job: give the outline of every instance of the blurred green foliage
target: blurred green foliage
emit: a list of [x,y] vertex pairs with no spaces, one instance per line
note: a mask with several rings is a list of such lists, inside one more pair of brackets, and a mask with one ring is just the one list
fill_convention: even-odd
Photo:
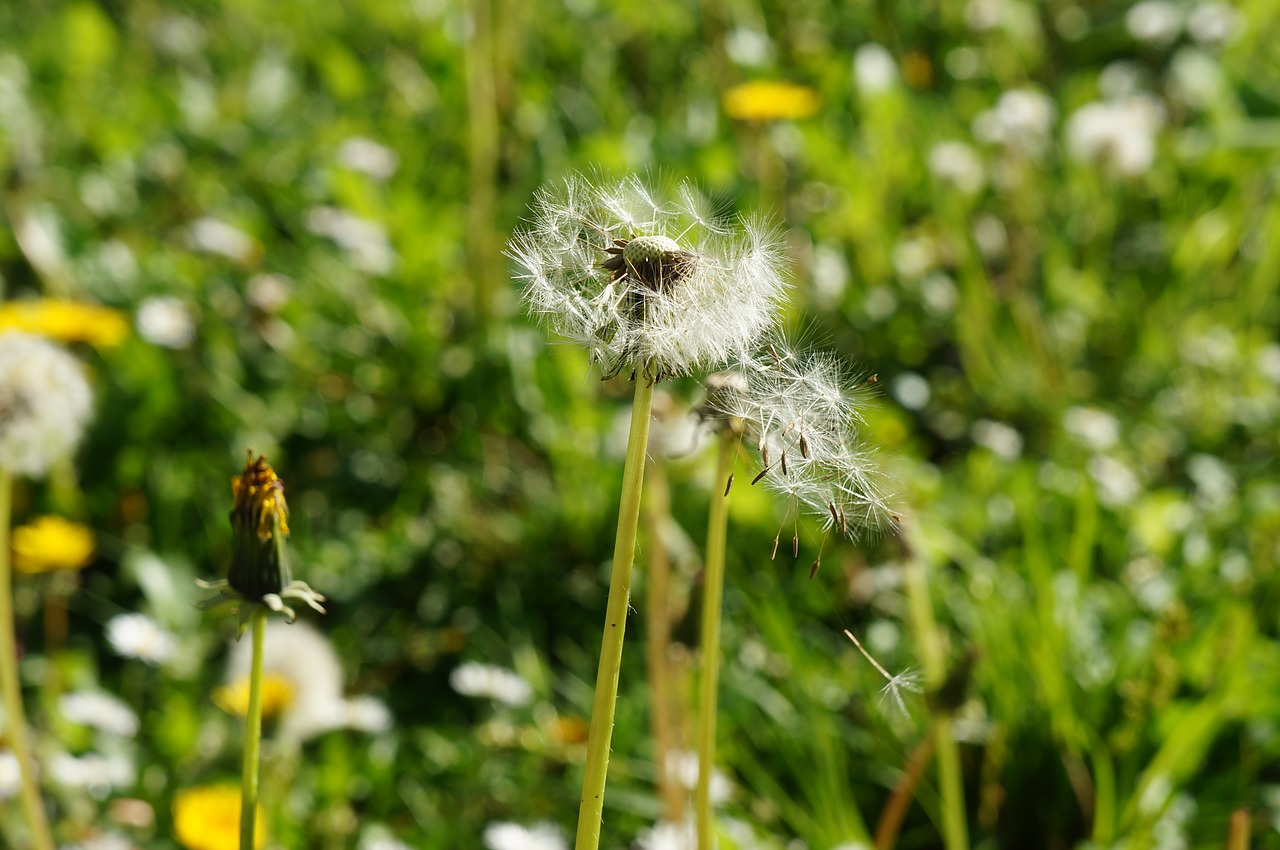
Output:
[[[887,393],[867,421],[898,474],[906,532],[859,550],[830,543],[817,579],[806,581],[820,534],[805,527],[800,563],[767,557],[786,508],[741,485],[732,502],[720,750],[734,789],[722,846],[833,848],[870,832],[931,718],[922,698],[904,716],[876,695],[884,683],[839,632],[852,627],[890,671],[918,664],[917,634],[902,592],[904,569],[924,569],[953,664],[974,652],[971,681],[955,717],[975,847],[1222,847],[1231,810],[1250,809],[1257,847],[1280,847],[1279,463],[1280,99],[1280,16],[1263,0],[1216,8],[1231,23],[1221,39],[1194,22],[1206,4],[1168,4],[1179,22],[1171,39],[1142,39],[1141,11],[1124,3],[744,1],[528,4],[511,0],[82,2],[0,5],[0,173],[6,174],[0,276],[5,298],[75,297],[134,313],[153,296],[175,296],[196,322],[192,341],[169,348],[139,334],[114,350],[90,351],[99,413],[74,475],[21,488],[18,512],[67,511],[98,530],[101,554],[74,595],[61,684],[117,692],[141,713],[136,784],[102,796],[59,790],[60,837],[72,842],[109,823],[144,847],[172,847],[168,803],[176,787],[235,776],[239,725],[209,703],[232,622],[195,614],[193,577],[218,575],[228,560],[230,485],[247,445],[266,454],[288,484],[297,574],[333,599],[322,627],[338,646],[352,690],[385,699],[396,725],[378,736],[340,730],[268,757],[265,797],[279,847],[350,847],[376,823],[415,848],[473,847],[493,821],[574,825],[582,749],[561,727],[588,711],[622,461],[614,435],[628,388],[596,381],[582,353],[548,341],[520,311],[502,251],[537,186],[578,168],[691,176],[735,210],[770,209],[787,223],[796,268],[792,324],[875,375]],[[625,847],[657,818],[640,626],[633,617],[604,826],[606,847]],[[1158,108],[1150,166],[1123,172],[1120,138],[1090,149],[1070,144],[1073,116],[1088,103],[1142,96]],[[783,79],[815,88],[823,108],[806,121],[747,126],[723,116],[721,93],[744,79]],[[179,636],[180,658],[158,670],[113,657],[101,634],[107,618],[124,610],[146,610]],[[531,705],[508,708],[454,693],[448,675],[464,659],[515,668],[535,689]],[[698,455],[668,461],[674,519],[692,552],[701,546],[711,468]],[[929,768],[902,829],[900,847],[940,847],[937,789]],[[48,684],[37,597],[20,597],[29,681]],[[991,134],[1003,93],[1042,94],[1043,128],[1014,109],[1012,137]],[[937,144],[965,142],[979,185],[948,175]],[[112,797],[146,801],[155,823],[118,823]],[[696,381],[668,385],[677,410],[697,401]],[[696,556],[681,579],[696,592]]]

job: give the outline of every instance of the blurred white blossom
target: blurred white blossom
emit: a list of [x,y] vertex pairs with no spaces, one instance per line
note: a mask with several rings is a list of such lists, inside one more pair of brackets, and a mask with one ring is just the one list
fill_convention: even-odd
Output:
[[118,753],[105,754],[93,752],[78,756],[62,752],[54,755],[48,762],[49,774],[54,783],[70,788],[83,790],[98,798],[104,797],[112,791],[126,788],[134,784],[136,773],[133,761]]
[[17,794],[21,787],[21,775],[18,760],[12,752],[6,749],[0,749],[0,800],[12,798]]
[[1214,0],[1214,2],[1200,3],[1193,8],[1188,16],[1187,23],[1187,31],[1197,43],[1207,47],[1218,46],[1230,40],[1236,32],[1239,25],[1240,14],[1228,3]]
[[0,467],[19,475],[40,476],[54,463],[73,452],[80,441],[92,410],[92,397],[83,366],[70,354],[45,338],[14,332],[0,332]]
[[59,850],[136,850],[136,845],[127,837],[118,833],[110,832],[102,832],[87,838],[83,838],[73,845],[60,845]]
[[641,850],[696,850],[697,844],[696,824],[691,818],[679,823],[664,821],[659,822],[649,829],[642,830],[637,837],[636,843]]
[[1132,468],[1120,460],[1104,455],[1095,455],[1087,462],[1087,470],[1097,485],[1099,501],[1104,505],[1114,507],[1129,504],[1135,499],[1141,490],[1140,482]]
[[247,263],[257,255],[258,243],[253,237],[237,227],[212,217],[204,217],[192,223],[189,230],[189,241],[193,248],[208,253],[219,255],[241,263]]
[[987,419],[979,419],[973,423],[971,430],[972,437],[975,442],[986,447],[1003,459],[1008,460],[1016,459],[1021,453],[1023,446],[1023,439],[1018,431],[1005,423]]
[[533,690],[529,683],[512,671],[500,667],[473,662],[464,662],[452,671],[449,678],[450,685],[459,694],[472,697],[489,698],[508,705],[519,706],[526,705],[532,700]]
[[957,140],[949,140],[934,145],[929,152],[928,163],[931,172],[939,181],[953,185],[963,192],[971,194],[977,192],[983,187],[986,177],[984,168],[978,153],[970,146]]
[[[667,754],[667,766],[668,774],[673,776],[689,791],[696,790],[699,778],[699,757],[697,751],[687,750],[672,751]],[[713,768],[710,784],[710,798],[713,805],[718,805],[725,802],[732,797],[734,790],[733,782],[718,768]]]
[[724,41],[725,52],[733,62],[744,67],[759,67],[768,63],[773,53],[773,46],[766,33],[750,27],[737,27],[727,34]]
[[534,824],[531,828],[508,822],[492,823],[484,829],[483,838],[486,850],[567,850],[567,844],[560,829],[554,824],[546,822]]
[[889,90],[897,84],[899,77],[899,69],[894,59],[887,49],[876,43],[865,43],[856,50],[853,61],[853,76],[856,87],[865,95],[875,95]]
[[370,139],[361,137],[353,137],[344,141],[337,151],[337,159],[339,163],[353,170],[361,172],[380,181],[385,181],[394,175],[399,165],[399,156],[395,151]]
[[1057,113],[1056,107],[1050,98],[1036,89],[1022,88],[1004,92],[993,108],[986,110],[975,117],[972,128],[975,138],[986,143],[998,144],[1030,156],[1041,154],[1046,146],[1049,134]]
[[1179,6],[1168,0],[1143,0],[1129,9],[1125,19],[1126,26],[1130,34],[1135,40],[1155,46],[1165,46],[1174,41],[1181,31],[1183,23],[1183,14]]
[[153,344],[172,349],[183,349],[189,346],[195,334],[195,323],[189,310],[181,299],[168,296],[147,298],[139,306],[136,317],[136,326],[140,335],[144,339]]
[[1118,420],[1110,414],[1097,408],[1083,407],[1078,406],[1068,409],[1064,415],[1063,423],[1066,430],[1085,444],[1096,451],[1105,451],[1116,445],[1120,436],[1120,426]]
[[1101,101],[1088,104],[1074,113],[1066,124],[1066,146],[1072,157],[1079,160],[1105,164],[1121,175],[1132,176],[1144,173],[1150,169],[1156,157],[1156,135],[1164,120],[1164,110],[1158,101],[1147,95],[1135,94],[1116,101]]
[[373,274],[386,274],[394,267],[397,256],[382,225],[378,222],[360,217],[339,208],[320,205],[309,210],[306,216],[306,226],[315,234],[329,238],[346,251],[348,260],[356,269]]
[[58,708],[61,715],[73,723],[98,729],[116,736],[130,738],[137,734],[139,726],[139,719],[132,709],[120,699],[105,692],[81,691],[64,694],[59,700]]
[[148,616],[138,613],[127,613],[113,617],[106,625],[106,636],[114,651],[123,657],[138,659],[154,665],[163,664],[172,656],[176,648],[174,637]]

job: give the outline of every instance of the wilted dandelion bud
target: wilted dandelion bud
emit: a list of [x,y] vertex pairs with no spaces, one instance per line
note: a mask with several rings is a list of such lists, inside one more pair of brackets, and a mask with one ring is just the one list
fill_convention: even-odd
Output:
[[686,182],[671,197],[663,196],[635,177],[613,182],[594,181],[573,174],[561,185],[545,187],[537,193],[529,226],[514,236],[507,253],[525,270],[516,278],[523,282],[526,309],[543,319],[552,330],[584,346],[601,365],[606,380],[628,371],[654,381],[714,366],[753,348],[757,338],[773,324],[777,306],[786,286],[783,279],[784,247],[776,231],[756,219],[731,221],[712,213],[707,202]]
[[33,476],[43,475],[53,463],[72,453],[81,439],[91,412],[92,396],[82,365],[70,354],[45,339],[21,333],[0,332],[0,467],[18,474]]
[[[230,517],[233,533],[232,555],[227,579],[213,582],[197,581],[202,587],[219,591],[216,595],[200,602],[200,607],[208,609],[227,602],[261,603],[293,620],[296,612],[285,604],[285,600],[299,599],[323,614],[323,596],[311,590],[306,582],[292,580],[286,542],[289,532],[287,523],[288,509],[285,499],[283,482],[262,455],[255,459],[250,451],[244,469],[232,482],[234,502]],[[247,607],[241,607],[242,628],[247,619]]]
[[228,577],[230,586],[247,598],[260,598],[268,594],[279,594],[291,581],[286,542],[289,533],[283,483],[263,456],[253,460],[251,453],[242,474],[233,478],[234,507],[229,514],[234,536],[232,557]]

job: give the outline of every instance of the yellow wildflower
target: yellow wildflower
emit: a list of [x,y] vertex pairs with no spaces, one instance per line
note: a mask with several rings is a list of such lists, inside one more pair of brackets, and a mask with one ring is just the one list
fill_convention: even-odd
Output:
[[[288,680],[281,676],[267,673],[262,680],[262,717],[268,718],[283,712],[292,703],[294,696],[294,688]],[[247,714],[249,699],[249,678],[245,677],[239,681],[216,689],[213,694],[213,702],[225,711],[242,717]]]
[[95,549],[94,535],[89,528],[59,516],[39,516],[29,523],[13,530],[11,543],[14,556],[14,567],[19,572],[34,574],[57,570],[80,570],[92,561]]
[[820,100],[818,93],[809,87],[789,83],[772,81],[754,81],[735,86],[727,91],[723,97],[725,112],[732,118],[757,123],[762,123],[779,120],[791,120],[809,117],[818,111]]
[[[241,790],[234,785],[189,788],[176,793],[173,804],[174,834],[180,844],[188,850],[240,850]],[[259,805],[255,822],[255,847],[261,847],[265,837],[262,809]]]
[[12,330],[34,334],[67,343],[86,342],[98,348],[112,347],[120,344],[129,334],[129,324],[122,312],[106,307],[66,300],[43,299],[28,301],[16,301],[0,304],[0,331]]

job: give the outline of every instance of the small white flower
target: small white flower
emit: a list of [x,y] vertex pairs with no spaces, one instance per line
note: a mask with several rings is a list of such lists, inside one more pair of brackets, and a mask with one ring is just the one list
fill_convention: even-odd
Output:
[[391,728],[393,721],[390,711],[384,703],[372,697],[363,696],[350,699],[345,702],[345,718],[344,727],[372,734],[384,732]]
[[542,822],[529,827],[507,822],[497,822],[486,827],[483,834],[484,843],[487,850],[567,850],[567,844],[559,828],[552,823]]
[[[700,772],[699,757],[697,751],[670,751],[667,756],[667,765],[668,775],[673,775],[688,791],[694,791],[697,786]],[[712,804],[717,805],[724,803],[732,797],[734,790],[733,782],[719,769],[713,767],[709,791]]]
[[1075,160],[1105,163],[1120,175],[1135,176],[1150,170],[1156,155],[1156,134],[1164,119],[1163,107],[1150,96],[1139,94],[1110,102],[1095,102],[1082,107],[1069,118],[1066,128],[1066,142],[1068,151]]
[[1134,471],[1127,465],[1121,461],[1105,455],[1095,455],[1088,461],[1087,470],[1098,486],[1099,501],[1103,504],[1112,507],[1122,506],[1131,503],[1141,491],[1141,485]]
[[1205,46],[1218,46],[1230,40],[1235,33],[1239,23],[1239,14],[1229,3],[1217,1],[1202,3],[1193,8],[1187,20],[1187,30],[1195,41]]
[[557,333],[586,348],[608,378],[632,371],[650,381],[712,368],[747,350],[774,323],[777,306],[784,292],[785,249],[777,231],[754,219],[730,222],[711,212],[705,199],[688,183],[681,184],[672,198],[661,195],[634,177],[615,182],[593,181],[573,174],[562,185],[545,187],[537,193],[529,226],[513,238],[507,252],[522,268],[525,306]]
[[928,163],[930,171],[939,181],[950,184],[968,194],[973,194],[983,187],[986,177],[982,162],[975,150],[963,142],[953,140],[942,142],[934,146],[929,152]]
[[120,737],[131,738],[137,734],[139,726],[138,717],[128,705],[121,700],[104,692],[81,691],[63,695],[59,701],[59,711],[67,720],[80,725],[92,727]]
[[452,671],[449,678],[451,687],[460,694],[466,696],[492,699],[505,704],[515,706],[524,706],[532,700],[533,690],[530,684],[517,674],[504,668],[473,662],[465,662]]
[[972,425],[971,434],[975,442],[986,447],[1003,459],[1008,460],[1016,459],[1021,453],[1023,446],[1023,440],[1019,432],[1011,426],[1000,422],[987,419],[979,419]]
[[15,755],[10,750],[0,750],[0,801],[14,797],[20,791],[22,782],[19,763]]
[[191,314],[184,302],[177,297],[150,297],[140,304],[136,317],[136,326],[140,335],[147,341],[160,346],[172,349],[185,349],[190,345],[195,333],[195,324]]
[[1120,436],[1120,426],[1118,420],[1110,414],[1097,408],[1081,407],[1072,407],[1065,412],[1063,420],[1065,429],[1095,451],[1105,451],[1116,445]]
[[306,226],[315,234],[329,238],[346,251],[348,259],[356,269],[373,274],[386,274],[394,267],[397,256],[382,225],[378,222],[363,218],[336,207],[321,206],[310,209],[306,216]]
[[77,757],[64,752],[55,755],[49,762],[49,774],[55,783],[68,787],[87,791],[96,798],[103,798],[113,790],[127,788],[134,783],[136,774],[135,767],[131,760],[120,754],[104,754],[93,752]]
[[280,309],[288,300],[292,285],[292,281],[286,276],[279,274],[259,274],[250,279],[247,284],[247,295],[251,304],[264,312],[273,313]]
[[254,238],[240,229],[223,221],[210,217],[204,217],[191,224],[189,232],[189,240],[192,247],[207,253],[220,255],[237,262],[246,263],[257,254],[258,244]]
[[975,138],[987,143],[998,144],[1030,156],[1036,156],[1044,151],[1057,111],[1053,101],[1039,90],[1027,88],[1004,91],[994,108],[986,110],[975,117],[972,128]]
[[879,44],[867,43],[859,47],[855,53],[853,63],[853,75],[856,86],[864,95],[875,95],[886,91],[894,87],[898,81],[899,75],[898,67],[890,52]]
[[395,151],[370,139],[359,137],[354,137],[346,140],[339,148],[337,154],[337,161],[347,167],[363,173],[380,181],[385,181],[396,173],[399,163],[399,156]]
[[73,452],[81,438],[91,412],[92,396],[82,365],[71,355],[53,343],[39,337],[15,332],[0,332],[0,466],[20,475],[40,476],[55,462]]
[[728,33],[724,41],[725,52],[733,62],[744,67],[759,67],[765,65],[773,55],[773,46],[767,34],[755,29],[746,27],[738,27]]
[[636,838],[640,850],[696,850],[697,846],[696,823],[690,819],[680,823],[660,822],[650,829],[643,830]]
[[172,656],[176,648],[173,636],[148,616],[138,613],[128,613],[113,617],[106,625],[106,636],[114,651],[122,657],[138,659],[153,665],[163,664]]
[[1127,29],[1135,40],[1155,46],[1164,46],[1174,41],[1182,30],[1182,13],[1177,5],[1167,0],[1144,0],[1129,9],[1125,19]]

